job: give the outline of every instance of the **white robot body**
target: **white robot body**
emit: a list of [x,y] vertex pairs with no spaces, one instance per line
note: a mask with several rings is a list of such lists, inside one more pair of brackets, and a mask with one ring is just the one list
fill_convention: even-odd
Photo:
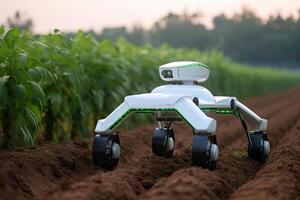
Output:
[[[202,82],[208,79],[209,75],[208,67],[201,63],[185,61],[175,62],[163,65],[159,67],[160,77],[164,80],[170,82],[170,84],[157,87],[149,93],[127,96],[122,104],[106,118],[98,121],[95,131],[97,133],[108,134],[131,112],[157,112],[170,111],[178,112],[181,116],[193,129],[195,133],[214,133],[216,128],[216,123],[214,119],[212,119],[204,114],[203,110],[213,109],[226,112],[238,108],[242,110],[253,119],[257,126],[257,130],[261,130],[265,131],[267,126],[267,120],[261,118],[241,103],[234,97],[213,96],[209,90],[196,84]],[[197,105],[192,101],[197,99]]]
[[[260,117],[240,102],[235,97],[217,96],[213,96],[211,92],[198,84],[207,80],[209,76],[209,68],[203,64],[196,62],[183,61],[170,63],[160,66],[159,70],[160,76],[163,80],[168,81],[170,84],[157,87],[150,93],[132,95],[125,97],[124,102],[118,107],[107,117],[98,121],[95,130],[96,134],[107,135],[112,135],[114,130],[130,112],[137,112],[154,113],[158,122],[159,129],[155,130],[156,137],[162,137],[158,135],[163,131],[167,135],[174,132],[169,130],[171,123],[178,120],[178,116],[188,124],[192,129],[195,136],[193,140],[193,150],[194,160],[198,163],[202,160],[200,165],[203,166],[203,160],[199,153],[205,151],[208,158],[207,163],[215,162],[218,156],[218,150],[215,139],[212,139],[215,133],[217,124],[216,120],[206,115],[207,112],[214,112],[224,114],[234,114],[240,119],[247,134],[250,147],[254,149],[255,144],[252,144],[252,139],[255,143],[256,140],[250,137],[255,137],[266,138],[265,134],[267,126],[267,120]],[[254,132],[262,136],[257,136],[249,132],[243,116],[247,116],[254,125]],[[204,142],[209,148],[207,151],[197,147]],[[160,146],[154,145],[152,150],[160,155]],[[257,149],[269,149],[269,145],[262,147],[257,147]],[[268,143],[267,138],[262,143]],[[165,141],[172,141],[168,135],[169,139]],[[264,152],[262,155],[269,154]]]

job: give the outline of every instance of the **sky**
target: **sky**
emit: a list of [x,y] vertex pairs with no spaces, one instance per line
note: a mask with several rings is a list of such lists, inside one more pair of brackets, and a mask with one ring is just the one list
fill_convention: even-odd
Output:
[[134,25],[141,25],[146,28],[150,28],[153,23],[165,15],[169,12],[181,13],[185,10],[192,12],[200,10],[203,15],[202,22],[211,27],[213,17],[218,14],[223,13],[229,16],[241,11],[242,7],[247,7],[252,9],[261,17],[266,18],[270,15],[274,15],[280,13],[285,17],[291,14],[298,17],[298,11],[300,8],[300,0],[147,0],[57,0],[0,0],[0,24],[3,24],[9,16],[13,16],[16,10],[18,10],[27,17],[33,19],[34,25],[34,31],[38,33],[44,33],[52,31],[57,28],[62,31],[75,31],[79,29],[86,30],[92,29],[99,33],[105,27],[111,27],[124,25],[130,27]]

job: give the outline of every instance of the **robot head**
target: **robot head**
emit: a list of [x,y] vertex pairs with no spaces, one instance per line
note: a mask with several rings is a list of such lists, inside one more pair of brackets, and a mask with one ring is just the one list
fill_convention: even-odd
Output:
[[185,83],[194,82],[203,82],[207,80],[209,76],[209,70],[207,66],[203,64],[198,62],[186,61],[180,61],[178,62],[174,62],[165,64],[159,67],[159,71],[161,79],[165,81],[174,82],[181,82]]

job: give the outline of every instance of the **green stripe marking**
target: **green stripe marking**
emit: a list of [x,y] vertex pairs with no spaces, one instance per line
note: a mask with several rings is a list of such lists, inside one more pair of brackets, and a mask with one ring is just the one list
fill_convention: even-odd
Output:
[[208,69],[210,68],[206,65],[202,63],[192,63],[194,64],[190,64],[182,66],[183,67],[204,67]]
[[[194,128],[193,127],[189,121],[176,109],[174,108],[169,108],[147,109],[143,109],[140,108],[136,109],[130,109],[126,111],[123,115],[112,124],[112,125],[108,128],[112,130],[119,124],[127,117],[129,113],[133,112],[142,113],[146,113],[161,112],[165,112],[172,111],[177,112],[184,121],[192,128]],[[218,114],[233,114],[235,113],[234,110],[229,109],[211,108],[199,108],[203,111],[212,111]]]

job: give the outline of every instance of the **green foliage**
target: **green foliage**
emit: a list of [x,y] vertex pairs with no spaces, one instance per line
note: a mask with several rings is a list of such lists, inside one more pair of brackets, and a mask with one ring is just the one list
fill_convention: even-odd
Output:
[[30,69],[35,67],[30,60],[30,55],[25,51],[19,48],[17,44],[22,35],[17,29],[11,29],[5,34],[1,36],[0,47],[0,118],[3,135],[3,146],[7,148],[17,145],[34,145],[32,134],[38,129],[41,118],[41,110],[45,100],[45,95],[43,90],[39,84],[31,79],[29,71]]
[[[202,62],[211,67],[211,77],[204,85],[216,95],[232,95],[243,98],[279,90],[300,82],[299,74],[287,71],[264,68],[252,68],[232,61],[219,52],[201,52],[190,49],[175,49],[165,45],[155,48],[148,44],[138,47],[129,43],[122,39],[115,42],[105,40],[100,42],[90,35],[79,32],[72,38],[62,34],[59,30],[55,30],[53,34],[34,36],[25,31],[20,32],[16,29],[12,29],[4,35],[4,29],[0,28],[1,37],[0,42],[0,136],[3,135],[3,147],[11,147],[25,145],[33,145],[35,136],[38,129],[43,133],[46,139],[58,142],[77,136],[88,136],[93,130],[97,119],[105,117],[116,107],[121,103],[126,95],[149,92],[155,87],[164,83],[159,79],[158,66],[168,62],[180,60],[193,60]],[[133,122],[146,122],[148,117],[141,116],[137,118],[133,116]]]

